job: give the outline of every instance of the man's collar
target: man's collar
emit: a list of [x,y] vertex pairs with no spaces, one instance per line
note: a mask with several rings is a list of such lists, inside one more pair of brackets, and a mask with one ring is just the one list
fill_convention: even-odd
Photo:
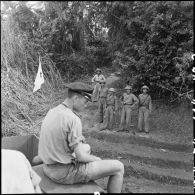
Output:
[[63,101],[62,105],[70,109],[71,109],[71,111],[75,114],[80,118],[81,118],[81,114],[80,114],[76,111],[71,108],[64,102]]
[[74,114],[76,114],[80,119],[82,117],[81,114],[80,115],[77,111],[73,110],[72,110]]
[[72,110],[70,106],[68,106],[66,102],[63,102],[62,105]]

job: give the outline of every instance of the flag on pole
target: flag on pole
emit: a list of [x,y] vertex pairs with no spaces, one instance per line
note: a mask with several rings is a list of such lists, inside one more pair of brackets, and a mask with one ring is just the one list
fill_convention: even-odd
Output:
[[38,70],[34,84],[34,86],[33,93],[41,88],[41,86],[44,82],[44,76],[42,71],[41,62],[40,55],[39,58],[39,65]]

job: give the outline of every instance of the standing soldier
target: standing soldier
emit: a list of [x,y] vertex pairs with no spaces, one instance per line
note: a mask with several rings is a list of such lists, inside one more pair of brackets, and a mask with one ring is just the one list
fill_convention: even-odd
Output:
[[115,93],[115,89],[114,88],[110,88],[108,91],[108,93],[106,99],[106,108],[105,112],[103,126],[99,129],[101,130],[108,129],[106,128],[111,129],[112,129],[114,124],[114,115],[117,111],[118,109],[117,98],[115,94],[113,93]]
[[136,96],[131,92],[132,90],[132,86],[127,86],[125,87],[126,93],[123,94],[122,98],[121,98],[123,102],[123,106],[122,110],[120,126],[118,131],[122,131],[130,129],[129,128],[129,124],[132,128],[133,125],[131,123],[131,118],[132,110],[138,103],[139,102]]
[[138,124],[138,131],[141,132],[143,127],[143,122],[145,123],[145,127],[144,129],[145,133],[149,133],[149,114],[151,113],[152,107],[151,97],[148,93],[149,88],[147,88],[149,87],[145,85],[141,88],[142,94],[139,95],[139,107]]
[[106,80],[103,74],[100,73],[102,72],[101,69],[97,68],[96,70],[96,74],[95,75],[92,79],[92,84],[93,82],[94,88],[92,98],[92,102],[96,102],[98,101],[98,97],[100,88],[100,81],[104,81]]
[[99,103],[98,110],[100,117],[100,123],[103,123],[103,118],[105,113],[106,107],[106,99],[108,91],[108,89],[105,84],[106,84],[106,81],[100,81],[101,88],[100,89],[99,96],[98,100],[99,98]]

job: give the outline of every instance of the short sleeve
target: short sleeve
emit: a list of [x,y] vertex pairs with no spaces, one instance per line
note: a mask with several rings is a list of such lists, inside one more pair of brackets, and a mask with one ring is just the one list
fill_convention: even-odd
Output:
[[78,120],[79,119],[75,120],[77,119],[74,120],[73,118],[72,124],[70,126],[70,131],[68,133],[68,144],[72,152],[73,152],[75,148],[79,143],[83,143],[85,140],[85,139],[82,134],[82,125],[80,119]]

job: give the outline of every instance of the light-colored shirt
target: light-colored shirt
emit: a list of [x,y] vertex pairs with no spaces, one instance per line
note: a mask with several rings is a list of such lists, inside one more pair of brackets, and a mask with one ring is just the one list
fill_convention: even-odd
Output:
[[107,97],[108,89],[107,87],[102,87],[104,88],[100,88],[99,97],[102,98],[106,98]]
[[151,96],[147,94],[140,94],[139,97],[139,105],[140,107],[143,106],[147,108],[151,111],[152,107],[152,105]]
[[74,151],[75,146],[76,147],[79,142],[84,142],[85,138],[82,135],[82,125],[80,117],[74,112],[69,108],[61,104],[56,107],[50,110],[47,114],[42,124],[39,142],[39,147],[38,151],[39,155],[45,164],[53,164],[57,162],[60,163],[65,164],[69,164],[75,157],[71,156]]
[[109,106],[114,106],[115,108],[116,111],[118,109],[117,98],[115,95],[112,95],[108,94],[106,98],[106,105]]
[[131,105],[135,104],[133,105],[138,104],[139,101],[137,97],[132,93],[129,94],[125,93],[123,95],[123,104],[127,104]]
[[96,82],[105,81],[106,80],[104,76],[105,75],[99,74],[101,75],[96,74],[92,79],[92,82]]
[[2,171],[1,175],[2,175],[1,179],[2,189],[2,194],[26,194],[31,193],[29,194],[38,193],[42,193],[39,184],[41,180],[39,176],[32,168],[29,161],[28,160],[22,152],[14,150],[2,149]]

